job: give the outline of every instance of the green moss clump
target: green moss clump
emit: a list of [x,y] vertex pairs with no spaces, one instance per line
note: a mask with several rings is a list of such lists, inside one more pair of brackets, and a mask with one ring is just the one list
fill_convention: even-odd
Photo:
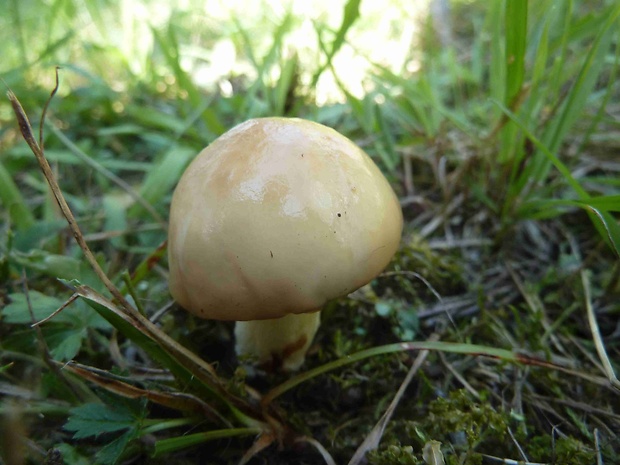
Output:
[[368,463],[371,465],[416,465],[424,463],[414,455],[413,446],[404,446],[392,444],[378,450],[370,451],[367,455]]
[[579,440],[571,436],[565,436],[554,439],[549,435],[535,437],[528,441],[528,459],[543,462],[561,463],[567,465],[577,465],[589,463],[595,463],[595,451],[588,447]]
[[[408,242],[404,244],[394,258],[393,267],[395,271],[413,270],[428,281],[440,295],[452,295],[464,290],[466,286],[463,267],[457,256],[443,251],[434,250],[426,240],[416,235],[412,235]],[[395,276],[398,288],[411,299],[416,297],[424,302],[435,297],[421,280],[412,279],[410,275]]]
[[449,398],[440,398],[432,402],[429,406],[429,416],[425,422],[432,437],[437,437],[450,433],[464,432],[469,448],[473,449],[484,440],[494,439],[498,441],[504,441],[508,428],[508,414],[496,412],[489,403],[478,403],[473,401],[465,390],[458,390],[450,393]]

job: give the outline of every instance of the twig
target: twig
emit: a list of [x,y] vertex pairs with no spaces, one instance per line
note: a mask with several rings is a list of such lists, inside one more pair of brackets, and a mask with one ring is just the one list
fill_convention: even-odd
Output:
[[[35,156],[55,198],[69,226],[76,241],[82,250],[87,260],[99,278],[114,297],[121,305],[128,314],[134,315],[138,313],[124,297],[108,277],[102,269],[87,244],[73,214],[64,197],[41,147],[34,136],[32,127],[26,114],[21,104],[13,92],[9,88],[7,95],[11,103],[19,125],[20,131],[26,142]],[[50,96],[51,101],[58,87],[58,78],[55,87]]]
[[327,465],[337,465],[335,461],[331,455],[321,443],[312,437],[303,436],[297,439],[293,442],[300,443],[307,443],[314,447],[321,455]]
[[35,327],[40,325],[50,320],[71,304],[79,297],[78,295],[74,293],[70,298],[66,301],[57,309],[48,316],[42,319],[31,324],[31,327]]
[[529,394],[528,398],[531,403],[543,404],[543,401],[547,403],[555,403],[567,406],[571,408],[580,410],[592,416],[600,416],[605,417],[605,421],[608,425],[612,422],[620,422],[620,414],[616,413],[607,408],[599,408],[591,406],[587,403],[569,399],[563,399],[555,397],[551,397],[534,394]]
[[478,400],[482,399],[479,393],[456,369],[446,360],[444,353],[440,352],[438,354],[441,361],[455,378],[462,384],[464,388]]
[[594,429],[595,448],[597,459],[597,465],[603,465],[602,452],[601,452],[599,436],[599,432],[597,428]]
[[617,377],[607,354],[592,305],[589,280],[586,272],[582,269],[581,275],[584,292],[584,297],[588,319],[594,343],[605,373],[613,387],[620,390],[620,381]]
[[39,145],[41,152],[44,152],[43,129],[44,124],[48,108],[53,98],[57,92],[59,87],[59,74],[58,72],[60,68],[58,65],[55,69],[55,86],[51,92],[49,97],[45,104],[43,109],[42,114],[39,125]]
[[430,282],[418,273],[413,271],[407,270],[399,270],[397,271],[393,271],[385,272],[381,273],[380,277],[399,276],[405,276],[414,277],[421,281],[433,294],[439,302],[442,302],[442,298],[441,296],[430,283]]
[[62,383],[64,383],[75,398],[84,401],[93,396],[91,396],[79,391],[75,385],[68,379],[53,359],[50,353],[49,348],[40,327],[36,325],[36,321],[30,298],[29,290],[27,282],[27,277],[24,269],[22,272],[22,286],[27,305],[36,335],[39,347],[44,363]]
[[[366,462],[365,457],[368,451],[373,450],[377,448],[382,437],[385,429],[398,405],[411,381],[426,359],[429,353],[429,350],[421,350],[387,409],[375,426],[355,452],[348,465],[357,465]],[[438,335],[434,334],[427,340],[432,341],[438,341]]]
[[63,370],[67,370],[88,381],[122,397],[134,399],[145,398],[155,403],[171,408],[203,415],[214,421],[223,423],[226,427],[232,427],[231,423],[207,402],[192,394],[181,392],[168,392],[151,388],[145,389],[132,385],[132,379],[119,376],[104,370],[70,361],[63,365],[57,362],[58,366],[62,366]]
[[146,313],[140,302],[134,286],[133,285],[130,275],[128,271],[124,271],[122,274],[122,278],[126,286],[126,290],[128,291],[132,298],[138,311],[144,316],[146,317]]
[[520,445],[514,435],[511,428],[509,427],[508,426],[507,431],[508,433],[516,447],[524,462],[528,464],[529,460],[526,455],[525,452]]
[[511,459],[497,457],[486,454],[480,454],[484,457],[490,460],[501,463],[507,465],[551,465],[547,463],[531,462],[527,462],[519,461]]
[[414,196],[415,189],[413,179],[412,157],[408,154],[404,154],[402,157],[403,162],[404,174],[404,180],[405,190],[408,198]]
[[246,452],[243,456],[238,463],[238,465],[245,465],[255,456],[260,452],[275,442],[275,438],[272,434],[268,433],[262,433],[256,440],[253,444]]

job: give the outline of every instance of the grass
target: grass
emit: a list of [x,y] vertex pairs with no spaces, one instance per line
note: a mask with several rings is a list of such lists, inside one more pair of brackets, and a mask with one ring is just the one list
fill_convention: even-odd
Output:
[[[361,29],[375,27],[364,14],[365,2],[342,2],[338,21],[315,17],[310,45],[293,42],[304,20],[292,8],[275,11],[266,5],[259,28],[241,16],[215,21],[194,1],[166,16],[150,10],[150,23],[122,5],[30,0],[11,3],[0,23],[5,50],[0,74],[15,97],[0,104],[0,463],[194,463],[209,456],[210,463],[360,463],[361,457],[376,465],[434,463],[462,464],[495,463],[619,464],[618,307],[620,268],[618,129],[619,6],[614,1],[452,2],[450,11],[421,21],[419,39],[401,68],[367,58],[366,93],[355,93],[338,55],[371,56],[359,40]],[[262,115],[300,116],[331,125],[356,141],[375,159],[400,196],[406,223],[402,246],[387,271],[367,286],[325,307],[322,326],[303,370],[295,375],[256,373],[239,368],[231,352],[231,324],[195,319],[178,310],[168,294],[165,240],[170,194],[183,170],[198,151],[233,124]],[[218,42],[233,43],[238,67],[203,87],[197,74]],[[317,89],[326,77],[334,81],[343,100],[317,105]],[[42,124],[40,116],[54,84],[54,66],[62,65],[60,85]]]

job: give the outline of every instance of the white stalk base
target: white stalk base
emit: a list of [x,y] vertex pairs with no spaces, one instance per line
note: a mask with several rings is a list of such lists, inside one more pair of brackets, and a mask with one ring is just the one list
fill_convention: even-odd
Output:
[[255,357],[259,364],[271,369],[289,371],[297,370],[304,362],[306,353],[318,329],[320,322],[320,311],[312,313],[298,314],[291,314],[281,318],[265,320],[239,321],[235,323],[236,352],[238,356],[248,356]]

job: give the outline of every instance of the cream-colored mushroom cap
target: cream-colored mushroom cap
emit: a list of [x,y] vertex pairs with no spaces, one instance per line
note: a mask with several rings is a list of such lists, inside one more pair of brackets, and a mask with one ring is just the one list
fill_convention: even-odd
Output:
[[169,240],[170,291],[180,305],[200,317],[224,320],[253,320],[278,318],[291,313],[302,313],[318,310],[329,300],[349,293],[367,283],[384,269],[397,249],[402,231],[402,214],[399,203],[390,185],[370,157],[348,139],[330,128],[306,120],[282,118],[259,118],[242,123],[221,136],[200,153],[187,168],[174,192],[170,213]]

